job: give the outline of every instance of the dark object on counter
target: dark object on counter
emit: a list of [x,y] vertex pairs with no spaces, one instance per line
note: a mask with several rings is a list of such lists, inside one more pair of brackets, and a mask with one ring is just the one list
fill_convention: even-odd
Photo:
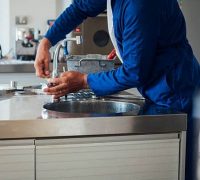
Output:
[[0,59],[3,59],[2,51],[1,44],[0,47]]
[[3,100],[5,100],[11,98],[13,96],[14,96],[15,91],[13,90],[0,90],[0,101]]

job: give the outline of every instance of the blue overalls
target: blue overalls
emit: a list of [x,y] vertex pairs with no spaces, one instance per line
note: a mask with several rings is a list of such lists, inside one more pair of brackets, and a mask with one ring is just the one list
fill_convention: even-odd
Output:
[[[123,64],[116,70],[101,73],[89,74],[87,79],[90,88],[99,96],[111,94],[130,88],[136,87],[145,98],[158,105],[177,109],[184,112],[189,113],[189,118],[192,111],[192,102],[194,93],[199,86],[200,68],[199,64],[194,55],[186,37],[186,27],[183,15],[176,0],[112,0],[113,20],[114,30],[118,48],[121,56],[123,60]],[[87,17],[92,17],[97,15],[106,9],[107,0],[74,0],[71,6],[64,11],[56,21],[52,27],[47,33],[45,37],[54,45],[78,25]],[[193,122],[191,117],[188,121],[188,143],[191,142],[192,135]],[[190,148],[187,150],[190,156]],[[192,180],[191,177],[188,176],[188,180]],[[187,148],[192,147],[190,143]]]

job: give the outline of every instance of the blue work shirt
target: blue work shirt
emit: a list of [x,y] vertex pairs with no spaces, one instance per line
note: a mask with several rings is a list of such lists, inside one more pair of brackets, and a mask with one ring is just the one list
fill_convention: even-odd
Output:
[[[175,107],[181,110],[187,110],[191,104],[193,94],[199,82],[200,72],[199,64],[194,56],[186,37],[186,27],[183,15],[176,0],[112,0],[114,30],[117,43],[121,56],[123,60],[123,64],[117,69],[108,72],[94,73],[88,75],[88,83],[90,87],[98,96],[102,96],[115,93],[126,89],[136,87],[144,97],[159,105],[170,107]],[[65,38],[65,35],[71,31],[85,19],[88,17],[94,17],[106,9],[107,0],[75,0],[70,7],[63,12],[52,27],[47,33],[46,36],[54,46],[60,40]]]

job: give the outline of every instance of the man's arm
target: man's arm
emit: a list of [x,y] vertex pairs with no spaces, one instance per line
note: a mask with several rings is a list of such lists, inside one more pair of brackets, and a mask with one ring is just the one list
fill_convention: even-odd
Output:
[[157,42],[157,39],[159,31],[159,8],[157,0],[145,1],[147,0],[124,0],[125,5],[123,11],[124,11],[123,18],[122,46],[123,46],[122,52],[123,64],[122,66],[115,70],[108,72],[93,74],[89,74],[87,80],[90,87],[97,95],[101,96],[114,93],[130,88],[134,87],[138,87],[145,83],[148,79],[150,75],[150,71],[153,66],[153,61],[155,58]]
[[36,74],[38,77],[47,78],[50,76],[49,65],[50,59],[50,55],[49,51],[50,47],[55,45],[56,43],[65,38],[66,34],[67,34],[71,31],[85,19],[89,17],[95,16],[106,9],[106,0],[74,0],[74,1],[71,6],[66,9],[58,18],[55,22],[53,26],[50,28],[41,42],[38,48],[36,59],[34,65],[34,66],[36,70]]
[[59,41],[65,38],[65,36],[80,24],[88,17],[92,17],[96,16],[100,13],[104,11],[106,8],[106,0],[99,0],[101,1],[95,0],[75,0],[57,19],[54,24],[48,31],[45,36],[51,43],[53,45],[54,45]]

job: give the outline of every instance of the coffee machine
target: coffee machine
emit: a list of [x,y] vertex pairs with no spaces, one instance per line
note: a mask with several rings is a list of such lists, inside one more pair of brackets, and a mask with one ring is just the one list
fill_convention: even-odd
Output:
[[[36,30],[35,30],[32,28],[17,28],[16,31],[16,39],[15,46],[16,58],[20,60],[29,61],[34,60],[36,56],[36,53],[39,42],[38,35],[36,36]],[[39,35],[39,31],[37,29],[38,33]],[[34,37],[38,37],[36,38]]]
[[108,31],[107,18],[107,13],[106,11],[96,16],[98,17],[92,17],[88,18],[81,24],[72,31],[70,35],[73,37],[78,36],[82,36],[83,40],[82,44],[78,45],[72,42],[68,44],[69,53],[72,55],[76,55],[95,54],[108,55],[113,49],[114,48],[110,39]]

